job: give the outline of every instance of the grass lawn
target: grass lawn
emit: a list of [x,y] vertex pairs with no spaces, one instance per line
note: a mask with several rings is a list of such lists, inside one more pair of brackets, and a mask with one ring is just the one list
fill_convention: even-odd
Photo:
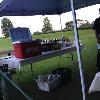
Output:
[[[95,70],[96,60],[96,42],[95,35],[93,30],[79,30],[79,35],[80,43],[81,43],[85,45],[85,47],[82,51],[81,53],[82,55],[83,69],[86,71],[93,72]],[[57,57],[49,59],[43,61],[37,62],[33,64],[34,75],[35,79],[37,75],[42,74],[46,74],[50,72],[57,67],[60,67],[58,66],[59,58],[60,57]],[[35,85],[33,81],[33,78],[30,71],[30,66],[28,65],[21,68],[23,69],[22,72],[22,76],[20,78],[21,85],[23,85],[23,86],[28,88],[31,90],[26,89],[26,90],[30,91],[31,96],[33,91],[33,89],[32,88]],[[0,51],[7,50],[8,50],[12,49],[12,45],[10,39],[8,38],[6,39],[0,39]],[[53,38],[61,38],[61,36],[62,36],[60,32],[58,33],[54,33],[38,35],[33,35],[33,38],[52,39]],[[61,60],[60,66],[69,67],[75,70],[78,70],[78,67],[76,68],[73,64],[69,58],[66,58],[62,57],[62,62]],[[74,38],[74,33],[71,31],[67,31],[69,32],[63,32],[64,37],[65,36],[68,36],[73,42]],[[77,54],[78,53],[74,52],[74,60],[76,65],[77,63],[77,67],[78,65],[77,58]],[[14,80],[17,80],[19,76],[19,72],[16,72],[18,73],[14,76]],[[32,87],[31,86],[29,85],[32,85]]]

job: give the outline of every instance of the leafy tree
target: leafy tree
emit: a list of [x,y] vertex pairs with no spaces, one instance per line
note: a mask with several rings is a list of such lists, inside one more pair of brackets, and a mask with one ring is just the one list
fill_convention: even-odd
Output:
[[[91,23],[90,24],[88,20],[77,19],[77,25],[79,29],[91,29],[93,26],[93,22]],[[66,22],[65,25],[66,26],[65,29],[70,30],[74,29],[73,28],[73,21],[68,21],[70,22]]]
[[49,18],[48,20],[48,17],[45,17],[43,22],[44,24],[42,30],[43,33],[45,33],[53,31],[52,27],[52,23],[51,25]]
[[[66,22],[65,25],[66,26],[65,29],[73,29],[73,21],[68,21],[70,22]],[[84,21],[80,19],[77,19],[77,25],[78,27],[84,23]]]
[[84,20],[81,19],[77,19],[77,25],[78,27],[84,23]]
[[73,27],[73,21],[68,21],[70,22],[66,22],[65,25],[66,26],[65,29],[72,29]]
[[88,20],[85,20],[84,23],[79,26],[79,29],[91,29],[93,27],[93,23],[89,23]]
[[3,18],[1,21],[1,27],[2,33],[5,38],[9,37],[9,33],[8,33],[10,28],[14,27],[13,26],[12,22],[7,18]]

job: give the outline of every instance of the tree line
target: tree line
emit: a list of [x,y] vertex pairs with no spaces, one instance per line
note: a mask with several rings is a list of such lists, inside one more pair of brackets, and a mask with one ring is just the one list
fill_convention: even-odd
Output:
[[[77,19],[77,25],[78,29],[90,29],[94,26],[93,25],[94,22],[91,23],[87,20]],[[73,30],[73,21],[68,21],[70,22],[66,22],[65,25],[66,26],[65,29],[68,30]]]
[[[3,18],[1,21],[1,29],[2,33],[5,38],[9,37],[9,29],[14,27],[12,22],[7,18]],[[37,31],[33,33],[35,34],[46,33],[44,34],[51,32],[55,32],[55,30],[53,30],[53,27],[48,17],[45,17],[43,21],[43,28],[40,30],[43,32],[39,32]],[[90,24],[88,20],[77,19],[77,25],[79,29],[88,29],[92,28],[93,24],[93,22],[91,23]],[[70,21],[65,23],[65,28],[61,31],[68,31],[73,30],[73,21]]]

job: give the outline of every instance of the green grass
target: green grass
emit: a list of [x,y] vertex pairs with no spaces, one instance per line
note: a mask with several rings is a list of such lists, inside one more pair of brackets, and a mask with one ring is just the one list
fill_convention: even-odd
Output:
[[12,48],[12,44],[10,39],[8,38],[0,38],[0,51],[11,50]]
[[[96,54],[97,50],[96,49],[96,42],[95,35],[93,30],[79,30],[79,39],[81,43],[85,45],[85,47],[82,51],[82,57],[83,69],[86,71],[94,71],[96,66],[95,67],[96,63]],[[58,66],[59,58],[60,57],[56,57],[54,58],[53,58],[42,61],[34,63],[33,64],[34,77],[36,78],[37,75],[41,74],[45,74],[49,73],[54,69],[58,67],[64,66],[65,67],[69,67],[73,69],[79,69],[77,68],[79,67],[76,68],[73,64],[71,60],[72,59],[67,58],[67,59],[63,57],[62,58],[60,65],[61,66]],[[28,65],[22,67],[22,76],[20,78],[21,84],[25,87],[31,89],[28,91],[32,92],[33,91],[30,86],[30,85],[34,86],[33,81],[33,79],[32,74],[30,70],[30,66]],[[56,33],[45,34],[37,35],[33,35],[34,40],[35,38],[48,39],[57,38],[61,38],[62,34],[63,33],[60,32]],[[7,50],[13,49],[12,48],[12,44],[10,40],[10,39],[6,38],[8,39],[0,39],[0,51]],[[68,36],[73,42],[74,38],[74,33],[71,31],[67,31],[69,32],[63,32],[64,37],[65,36]],[[77,65],[78,66],[77,55],[77,53],[76,52],[72,53],[74,54],[74,61]],[[15,81],[16,80],[17,80],[19,76],[19,72],[17,72],[17,74],[13,77]]]
[[48,39],[59,38],[61,38],[63,36],[61,35],[66,36],[70,37],[71,41],[72,40],[74,35],[73,32],[69,31],[66,32],[59,32],[46,34],[37,35],[33,35],[33,38]]

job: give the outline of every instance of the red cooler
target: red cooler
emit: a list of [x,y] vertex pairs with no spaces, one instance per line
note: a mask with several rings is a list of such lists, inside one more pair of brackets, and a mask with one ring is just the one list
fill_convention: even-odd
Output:
[[28,28],[13,28],[11,29],[10,30],[10,36],[12,40],[13,44],[15,57],[18,58],[23,59],[33,57],[41,54],[42,53],[42,49],[41,44],[38,40],[32,40],[32,38],[31,33],[30,33]]

